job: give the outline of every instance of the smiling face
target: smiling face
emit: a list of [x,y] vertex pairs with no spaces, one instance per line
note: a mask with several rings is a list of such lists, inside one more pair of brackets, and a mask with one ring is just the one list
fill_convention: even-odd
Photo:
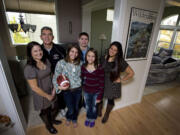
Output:
[[95,60],[95,54],[91,51],[90,50],[87,54],[86,58],[89,65],[90,64],[94,64]]
[[44,45],[51,45],[53,41],[54,37],[52,32],[49,30],[45,30],[47,29],[43,30],[40,37],[41,37],[41,41],[42,40]]
[[118,48],[114,45],[112,45],[109,49],[109,56],[111,57],[115,57],[118,52]]
[[41,48],[37,45],[36,45],[32,48],[31,52],[32,58],[36,61],[37,61],[41,60],[43,56],[43,52]]
[[73,47],[73,49],[72,47],[70,51],[69,52],[69,57],[70,61],[74,61],[78,56],[78,50],[77,49]]
[[79,40],[79,44],[81,48],[86,48],[88,45],[89,40],[87,36],[83,35],[79,38],[78,42]]

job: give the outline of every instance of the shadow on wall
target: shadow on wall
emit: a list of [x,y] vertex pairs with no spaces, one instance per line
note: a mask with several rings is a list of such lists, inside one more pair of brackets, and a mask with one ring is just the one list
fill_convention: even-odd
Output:
[[26,45],[20,45],[15,47],[16,49],[16,53],[17,57],[19,60],[23,60],[26,59],[27,54],[26,51]]

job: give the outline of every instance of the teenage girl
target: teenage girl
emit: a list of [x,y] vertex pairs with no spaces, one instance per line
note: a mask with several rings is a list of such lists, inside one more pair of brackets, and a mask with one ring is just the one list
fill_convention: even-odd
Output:
[[[102,120],[102,123],[106,123],[108,121],[109,115],[113,108],[115,103],[114,104],[114,100],[121,97],[121,83],[125,83],[129,80],[134,76],[134,72],[133,70],[124,59],[123,56],[122,46],[120,42],[119,42],[116,41],[111,43],[109,48],[108,50],[108,54],[104,56],[101,60],[102,64],[104,68],[105,74],[105,81],[104,94],[104,98],[106,98],[108,100],[106,110]],[[121,72],[125,72],[125,75],[122,77],[120,77]]]
[[[78,106],[81,98],[82,89],[81,88],[81,68],[82,62],[80,61],[81,57],[81,51],[79,46],[77,45],[70,45],[68,48],[66,57],[65,58],[65,59],[59,61],[56,66],[55,71],[55,73],[53,79],[53,83],[57,94],[61,92],[63,90],[64,97],[68,110],[66,114],[66,125],[69,126],[71,121],[73,123],[73,127],[76,128],[77,126],[77,120],[79,108]],[[64,87],[58,86],[57,82],[57,78],[60,74],[64,75],[68,78],[70,82],[70,86]]]
[[96,104],[100,102],[101,101],[103,96],[104,78],[104,72],[103,68],[99,65],[98,66],[98,61],[97,52],[95,49],[91,48],[87,51],[85,58],[85,64],[82,66],[81,71],[82,72],[83,88],[84,94],[85,104],[87,112],[87,117],[84,124],[86,125],[84,126],[94,127],[97,116]]

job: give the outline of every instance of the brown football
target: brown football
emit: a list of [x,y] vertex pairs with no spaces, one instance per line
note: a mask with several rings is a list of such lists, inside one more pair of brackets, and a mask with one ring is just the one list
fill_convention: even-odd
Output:
[[70,85],[69,79],[64,75],[60,74],[57,78],[57,82],[59,86],[64,87],[66,87]]

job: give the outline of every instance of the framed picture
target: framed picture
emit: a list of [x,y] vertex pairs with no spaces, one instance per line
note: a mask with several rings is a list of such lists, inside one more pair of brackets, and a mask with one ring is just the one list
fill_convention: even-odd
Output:
[[153,27],[155,23],[157,15],[157,12],[150,11],[142,9],[132,7],[131,10],[131,12],[129,24],[129,28],[127,38],[125,53],[125,59],[128,60],[140,60],[147,59],[148,52],[150,44],[151,37],[152,35]]

